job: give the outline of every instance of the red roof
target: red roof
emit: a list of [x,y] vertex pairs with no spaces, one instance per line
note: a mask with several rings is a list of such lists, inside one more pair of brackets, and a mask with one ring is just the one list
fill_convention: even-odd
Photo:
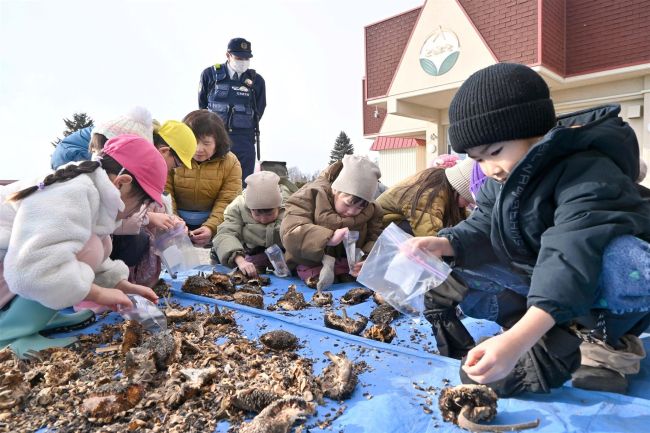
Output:
[[370,150],[373,151],[389,150],[396,149],[409,148],[426,145],[426,140],[406,137],[393,137],[379,136],[374,140]]

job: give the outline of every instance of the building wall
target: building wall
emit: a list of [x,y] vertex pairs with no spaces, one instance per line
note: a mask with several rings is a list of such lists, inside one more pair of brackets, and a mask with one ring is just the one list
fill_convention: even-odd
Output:
[[650,3],[646,0],[627,0],[623,2],[608,0],[571,0],[566,2],[566,26],[567,30],[566,49],[566,74],[571,75],[612,68],[617,65],[627,65],[648,62],[650,58]]
[[565,45],[566,35],[566,4],[565,0],[542,0],[542,30],[541,28],[542,40],[541,63],[550,69],[561,75],[565,74],[566,67],[565,62],[566,49]]
[[504,61],[531,64],[537,62],[537,0],[457,0],[469,17],[488,45],[500,61]]
[[425,146],[419,146],[417,147],[402,149],[396,149],[380,151],[378,164],[382,173],[381,182],[390,187],[394,185],[403,179],[425,168]]
[[396,70],[413,28],[420,12],[421,7],[399,15],[365,27],[366,65],[367,97],[372,98],[386,95],[393,76]]

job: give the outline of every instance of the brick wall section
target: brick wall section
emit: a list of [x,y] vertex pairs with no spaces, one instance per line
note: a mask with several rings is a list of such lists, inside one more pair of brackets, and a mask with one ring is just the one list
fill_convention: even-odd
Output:
[[566,37],[566,29],[565,25],[566,19],[566,0],[542,0],[542,49],[541,62],[550,69],[561,75],[565,75],[566,66],[565,61],[566,49],[565,45]]
[[362,98],[363,108],[362,106],[363,114],[363,135],[377,134],[381,129],[384,119],[386,116],[386,110],[378,107],[379,117],[376,118],[374,117],[375,107],[366,105],[365,84],[365,80],[362,80]]
[[410,36],[420,12],[421,8],[418,8],[366,27],[365,32],[366,62],[366,77],[368,84],[367,97],[372,98],[386,95]]
[[567,0],[566,21],[567,36],[566,45],[566,74],[571,75],[612,68],[618,66],[646,62],[650,62],[650,6],[647,0],[627,0],[621,3],[610,0]]
[[499,61],[505,61],[529,64],[537,63],[537,0],[458,0],[475,26]]

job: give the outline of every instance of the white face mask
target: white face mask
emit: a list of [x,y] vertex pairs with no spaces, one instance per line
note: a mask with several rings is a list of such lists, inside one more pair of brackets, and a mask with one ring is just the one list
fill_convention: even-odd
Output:
[[241,75],[242,74],[247,70],[248,70],[250,64],[250,60],[246,59],[247,60],[239,60],[232,58],[229,61],[231,68],[236,72]]

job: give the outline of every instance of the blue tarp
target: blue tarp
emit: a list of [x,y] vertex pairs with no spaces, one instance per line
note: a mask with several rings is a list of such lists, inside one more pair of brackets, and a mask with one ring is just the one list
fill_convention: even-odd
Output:
[[[443,421],[437,408],[438,392],[431,394],[430,390],[458,384],[458,361],[432,354],[435,344],[429,324],[424,319],[418,320],[403,316],[393,323],[397,331],[397,336],[390,345],[324,328],[323,309],[315,307],[293,312],[259,310],[240,305],[183,293],[180,289],[186,277],[199,271],[212,272],[212,266],[203,266],[194,271],[180,274],[175,281],[162,274],[166,281],[172,286],[173,300],[185,305],[210,303],[228,307],[236,311],[235,317],[244,334],[253,339],[270,330],[284,329],[293,333],[301,340],[303,346],[297,353],[315,360],[314,370],[317,375],[328,362],[322,353],[328,350],[337,353],[343,350],[355,362],[365,361],[371,369],[361,374],[359,384],[352,397],[344,403],[347,407],[328,429],[308,428],[310,432],[326,431],[358,433],[399,432],[458,432],[462,429]],[[642,371],[631,379],[630,394],[626,396],[609,393],[587,391],[571,388],[568,384],[546,395],[526,394],[516,398],[499,400],[499,413],[493,423],[514,423],[540,419],[539,432],[644,432],[650,424],[650,362],[646,359],[642,364]],[[290,284],[295,284],[309,302],[314,291],[295,278],[279,278],[272,276],[272,285],[265,288],[265,307],[275,303]],[[500,330],[495,323],[464,318],[465,324],[475,338],[496,333]],[[325,419],[323,415],[329,411],[333,414],[340,404],[326,399],[327,405],[318,407],[318,413],[305,423],[309,427]],[[360,313],[368,316],[376,304],[370,300],[361,304],[347,307],[348,314]],[[334,308],[339,309],[338,299],[349,289],[359,285],[352,283],[333,285]],[[96,332],[102,324],[118,319],[117,314],[111,314],[84,332]],[[643,338],[646,350],[650,350],[650,335],[645,334]],[[229,423],[221,422],[216,431],[225,432]],[[224,273],[230,270],[219,266],[215,269]],[[427,414],[425,406],[433,411]],[[433,404],[427,404],[427,396]]]

